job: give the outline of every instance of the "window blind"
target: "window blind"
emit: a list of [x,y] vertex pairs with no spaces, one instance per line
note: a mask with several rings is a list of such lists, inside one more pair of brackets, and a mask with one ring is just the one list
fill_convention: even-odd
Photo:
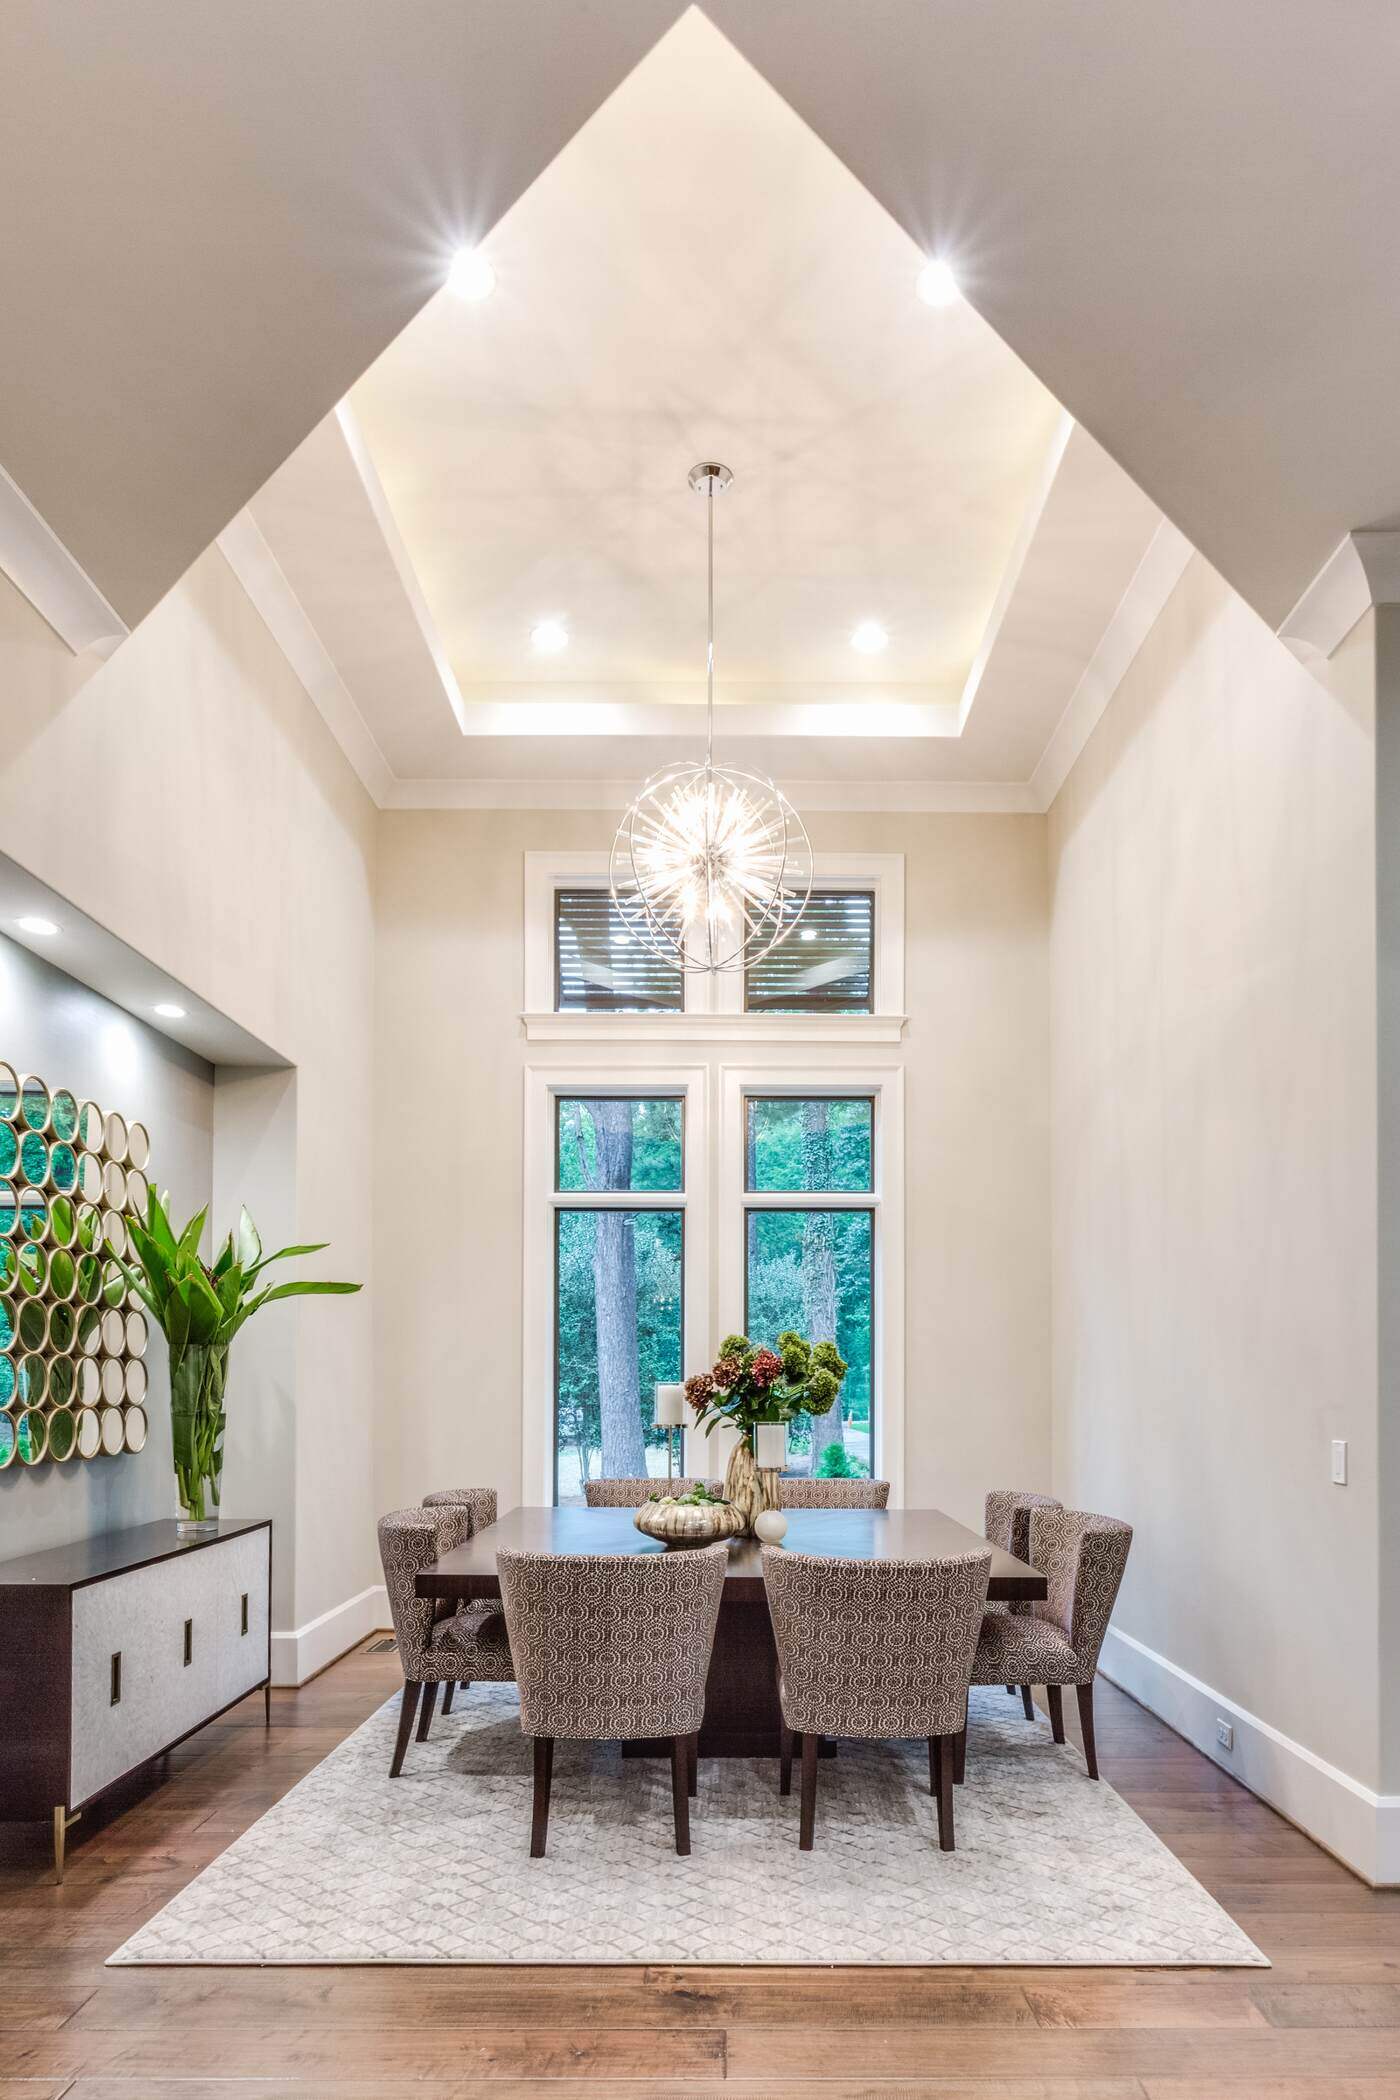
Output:
[[745,972],[746,1011],[801,1014],[852,1014],[873,1012],[873,963],[874,895],[867,891],[813,891],[796,929],[776,949]]
[[683,973],[654,956],[629,929],[607,890],[557,890],[555,924],[556,1010],[560,1012],[625,1012],[680,1011],[683,1007]]

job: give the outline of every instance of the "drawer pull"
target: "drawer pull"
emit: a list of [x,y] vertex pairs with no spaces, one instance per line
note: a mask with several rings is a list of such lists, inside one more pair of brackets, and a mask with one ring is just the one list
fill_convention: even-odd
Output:
[[249,1600],[248,1593],[241,1593],[241,1619],[240,1632],[242,1636],[247,1636],[249,1629]]
[[193,1623],[192,1618],[187,1618],[184,1623],[184,1636],[183,1659],[184,1666],[188,1667],[192,1662],[193,1638]]
[[110,1703],[113,1707],[121,1702],[121,1651],[111,1654],[110,1665]]

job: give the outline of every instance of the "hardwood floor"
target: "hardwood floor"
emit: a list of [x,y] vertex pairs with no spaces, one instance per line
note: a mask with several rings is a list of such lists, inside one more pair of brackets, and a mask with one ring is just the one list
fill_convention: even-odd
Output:
[[1099,1686],[1099,1754],[1104,1773],[1272,1958],[1271,1971],[503,1969],[104,1970],[103,1958],[367,1715],[399,1682],[394,1659],[357,1652],[300,1692],[274,1694],[272,1731],[266,1733],[259,1694],[172,1755],[168,1778],[131,1783],[72,1830],[66,1885],[51,1885],[46,1832],[0,1827],[0,2100],[365,2100],[396,2093],[423,2100],[627,2095],[676,2100],[1064,2100],[1400,2100],[1400,1892],[1375,1894],[1110,1686]]

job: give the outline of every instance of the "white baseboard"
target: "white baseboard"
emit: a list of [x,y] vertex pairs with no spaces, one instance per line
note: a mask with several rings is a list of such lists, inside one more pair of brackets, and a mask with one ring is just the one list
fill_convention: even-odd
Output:
[[383,1583],[369,1587],[295,1630],[271,1632],[271,1671],[273,1686],[298,1687],[356,1645],[370,1633],[390,1624],[387,1594]]
[[[1107,1677],[1373,1886],[1400,1885],[1400,1796],[1379,1795],[1117,1627],[1110,1627],[1100,1658],[1100,1671]],[[1228,1752],[1217,1743],[1217,1718],[1233,1726],[1233,1749]]]

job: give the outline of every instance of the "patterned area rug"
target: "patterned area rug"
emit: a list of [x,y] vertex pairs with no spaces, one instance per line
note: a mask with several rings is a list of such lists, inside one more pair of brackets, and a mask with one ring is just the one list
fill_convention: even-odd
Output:
[[547,1859],[528,1858],[532,1776],[513,1686],[476,1685],[409,1755],[401,1779],[388,1779],[398,1700],[385,1705],[111,1957],[114,1964],[551,1963],[703,1964],[1264,1965],[1265,1957],[1107,1783],[1089,1781],[1077,1750],[1053,1745],[1045,1722],[1029,1723],[1001,1689],[974,1692],[966,1785],[957,1789],[957,1852],[940,1854],[923,1745],[847,1744],[821,1766],[815,1850],[798,1852],[798,1797],[779,1798],[776,1761],[702,1760],[689,1860],[673,1854],[667,1760],[623,1761],[615,1746],[558,1745]]

